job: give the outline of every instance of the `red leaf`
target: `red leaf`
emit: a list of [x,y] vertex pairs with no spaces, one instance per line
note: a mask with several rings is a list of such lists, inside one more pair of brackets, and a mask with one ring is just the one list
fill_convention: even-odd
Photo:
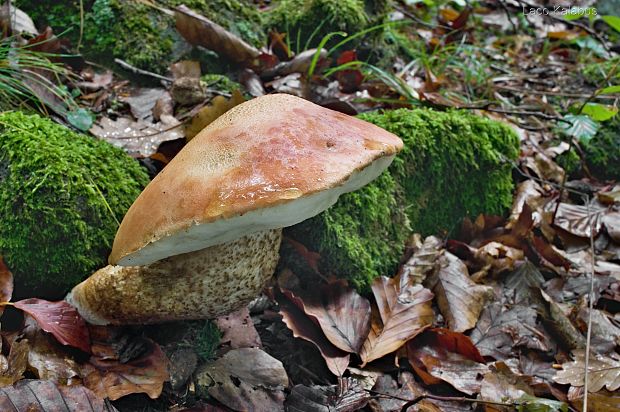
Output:
[[14,303],[15,307],[23,311],[34,318],[40,327],[45,331],[52,334],[61,344],[75,347],[85,352],[90,353],[90,340],[89,333],[84,320],[79,314],[75,308],[65,301],[51,302],[40,299],[32,298],[19,301]]
[[479,351],[470,338],[462,333],[456,332],[443,328],[435,328],[428,331],[435,334],[438,344],[448,350],[448,351],[458,353],[466,357],[471,360],[481,363],[486,363]]

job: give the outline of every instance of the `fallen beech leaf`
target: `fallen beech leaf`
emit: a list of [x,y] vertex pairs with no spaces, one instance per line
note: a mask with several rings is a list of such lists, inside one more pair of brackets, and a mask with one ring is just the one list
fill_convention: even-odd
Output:
[[[620,395],[617,391],[613,392],[602,390],[595,393],[588,393],[588,411],[603,412],[615,412],[620,411]],[[583,410],[584,388],[582,387],[575,387],[573,386],[569,388],[568,394],[568,398],[573,408],[580,411]]]
[[[620,388],[620,358],[617,354],[612,352],[606,355],[598,354],[594,354],[590,355],[589,363],[588,384],[589,391],[593,392],[597,392],[605,388],[612,392]],[[568,384],[578,387],[584,386],[585,364],[585,354],[584,350],[575,350],[573,353],[575,357],[573,361],[562,364],[562,370],[558,371],[553,380],[558,383],[563,384]]]
[[[372,308],[371,327],[369,334],[361,349],[359,354],[363,362],[362,367],[372,361],[397,350],[407,341],[419,333],[426,327],[432,324],[434,316],[431,306],[433,295],[430,291],[420,285],[409,286],[404,290],[400,290],[400,277],[390,278],[382,277],[376,279],[371,286],[378,306]],[[409,298],[403,302],[398,298],[403,294]]]
[[537,210],[542,205],[543,201],[544,191],[540,185],[535,181],[531,179],[530,179],[518,184],[510,215],[508,219],[511,224],[517,221],[526,203],[534,210]]
[[571,262],[567,259],[560,253],[549,243],[542,237],[533,235],[531,238],[531,245],[533,250],[537,253],[539,257],[545,260],[555,266],[564,268],[567,272],[571,266]]
[[[515,375],[504,362],[498,362],[491,366],[489,372],[485,374],[481,384],[481,388],[480,393],[481,399],[490,401],[513,402],[521,398],[525,395],[533,395],[533,391],[519,376]],[[507,407],[493,406],[493,410],[509,412],[510,410],[514,410],[514,407]]]
[[324,412],[350,412],[360,410],[367,404],[370,399],[370,394],[362,388],[359,382],[351,378],[342,378],[339,382],[338,386],[334,385],[328,386],[311,386],[297,385],[292,388],[291,393],[287,398],[286,403],[286,407],[288,411],[304,412]]
[[602,219],[602,223],[605,227],[610,238],[612,238],[615,242],[620,243],[620,212],[609,212],[604,215]]
[[415,233],[414,237],[416,243],[413,247],[413,253],[409,259],[400,267],[397,275],[401,280],[401,291],[406,289],[402,283],[404,282],[412,286],[422,283],[429,274],[433,274],[439,269],[438,257],[443,253],[442,246],[443,242],[438,238],[434,236],[429,236],[425,238],[423,242],[419,239],[419,235]]
[[538,292],[545,304],[538,307],[539,311],[542,312],[543,321],[548,330],[553,334],[559,344],[566,348],[573,350],[577,348],[584,348],[586,345],[586,341],[583,335],[576,328],[568,317],[551,297],[539,288]]
[[57,384],[65,385],[74,383],[75,379],[79,377],[80,373],[80,367],[73,358],[63,350],[63,348],[50,336],[42,332],[32,320],[27,320],[27,324],[25,332],[30,348],[27,355],[27,362],[30,371],[34,373],[37,378],[52,381]]
[[[431,329],[424,332],[407,343],[407,357],[412,365],[418,365],[415,370],[418,371],[420,364],[424,368],[426,372],[435,378],[448,383],[458,390],[470,395],[480,392],[481,382],[478,375],[483,375],[489,371],[488,365],[470,359],[471,354],[469,349],[465,351],[466,355],[459,352],[462,348],[456,346],[448,347],[442,346],[443,341],[437,331]],[[451,348],[457,350],[452,352]]]
[[325,336],[315,319],[314,321],[302,311],[303,302],[290,291],[283,289],[281,294],[276,295],[283,321],[292,332],[294,336],[308,341],[312,343],[318,348],[330,371],[337,376],[341,376],[345,372],[350,360],[350,355],[332,344]]
[[40,299],[32,298],[15,302],[14,306],[31,316],[43,330],[53,335],[61,344],[75,347],[85,352],[90,353],[90,339],[88,329],[84,320],[75,308],[65,301],[51,302]]
[[198,134],[202,130],[211,123],[223,114],[232,108],[244,102],[245,99],[239,90],[234,90],[230,99],[228,99],[223,96],[217,96],[212,100],[211,104],[204,107],[196,114],[192,118],[185,128],[185,135],[188,141]]
[[[602,218],[607,209],[596,204],[591,204],[588,210],[587,206],[569,204],[565,203],[560,203],[553,224],[577,236],[589,238],[592,231],[593,236],[597,236],[601,227]],[[550,202],[549,207],[555,207],[555,202]]]
[[484,359],[477,348],[469,337],[461,333],[452,331],[444,328],[435,328],[429,329],[429,333],[435,333],[435,338],[438,344],[451,352],[458,353],[473,361],[481,363],[485,363]]
[[522,264],[513,272],[507,276],[504,283],[505,287],[503,292],[508,301],[514,304],[532,304],[532,290],[537,290],[541,288],[545,280],[538,268],[529,261],[527,261]]
[[0,389],[0,410],[4,411],[25,412],[55,412],[59,411],[68,412],[118,412],[118,410],[86,388],[80,385],[76,386],[70,386],[58,385],[50,381],[40,380],[22,380],[13,386]]
[[238,310],[227,315],[223,315],[215,319],[214,321],[218,328],[222,333],[220,340],[220,345],[226,345],[228,348],[233,349],[248,347],[255,347],[262,348],[261,340],[254,326],[247,307]]
[[355,290],[348,286],[346,280],[338,280],[322,286],[317,298],[303,300],[302,310],[316,320],[329,341],[340,349],[346,352],[357,353],[361,347],[369,333],[371,309],[368,300],[358,294]]
[[284,395],[283,390],[288,384],[288,377],[281,362],[258,348],[241,348],[232,350],[214,362],[206,365],[199,369],[196,374],[196,383],[199,388],[206,389],[210,395],[226,406],[236,411],[249,410],[274,411],[283,410]]
[[440,259],[441,266],[437,274],[436,281],[432,288],[437,298],[438,305],[447,322],[450,329],[459,332],[463,332],[474,327],[485,304],[494,295],[491,287],[477,284],[470,279],[467,268],[461,260],[447,251]]
[[[12,274],[9,270],[1,256],[0,257],[0,302],[8,302],[11,300],[13,291],[14,283]],[[0,316],[4,311],[5,305],[0,305]]]
[[128,362],[124,363],[116,359],[107,359],[97,356],[91,356],[88,363],[84,364],[81,369],[84,385],[91,390],[98,396],[115,400],[126,395],[137,393],[145,393],[154,400],[161,394],[164,382],[168,380],[168,361],[158,344],[146,339],[149,346],[143,355]]
[[12,343],[8,358],[6,360],[6,369],[3,368],[0,374],[0,387],[5,387],[13,384],[21,379],[28,366],[28,359],[30,347],[27,339]]
[[259,56],[260,51],[237,36],[231,33],[221,26],[183,5],[175,8],[175,13],[176,27],[180,34],[191,44],[201,46],[214,51],[226,58],[238,63],[244,63],[248,65]]

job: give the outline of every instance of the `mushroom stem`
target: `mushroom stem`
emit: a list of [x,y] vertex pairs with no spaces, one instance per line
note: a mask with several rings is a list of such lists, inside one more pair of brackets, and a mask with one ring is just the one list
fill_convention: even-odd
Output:
[[259,294],[267,280],[273,275],[278,261],[282,229],[272,229],[253,233],[232,241],[193,252],[170,257],[146,266],[107,266],[99,270],[77,286],[67,295],[66,300],[74,306],[87,321],[93,324],[144,324],[186,319],[212,318],[235,310],[248,303]]

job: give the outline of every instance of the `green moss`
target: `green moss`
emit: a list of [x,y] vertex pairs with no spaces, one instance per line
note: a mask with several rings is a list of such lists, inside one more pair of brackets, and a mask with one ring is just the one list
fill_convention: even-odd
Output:
[[148,181],[147,175],[135,160],[131,159],[123,151],[104,142],[71,131],[37,115],[28,115],[18,112],[0,113],[0,252],[15,275],[17,283],[39,293],[53,295],[64,291],[87,276],[93,271],[105,264],[118,223],[141,189]]
[[[583,75],[588,82],[597,87],[604,87],[608,85],[604,83],[606,78],[609,73],[620,61],[620,57],[616,56],[617,57],[609,58],[602,62],[597,62],[586,64],[583,69]],[[620,84],[620,67],[616,67],[615,72],[610,78],[610,84]]]
[[210,320],[206,320],[203,325],[197,329],[194,345],[197,354],[203,362],[208,362],[214,359],[216,351],[219,345],[222,335],[216,324]]
[[512,203],[512,190],[511,165],[503,159],[516,159],[518,152],[518,137],[507,125],[463,112],[439,112],[427,109],[402,109],[380,113],[368,113],[359,117],[400,136],[405,144],[404,150],[398,155],[388,171],[363,189],[343,196],[334,206],[318,216],[290,229],[290,235],[320,253],[324,271],[349,278],[358,289],[367,290],[371,280],[379,275],[393,275],[403,251],[404,241],[412,229],[425,235],[452,231],[464,216],[475,216],[480,213],[503,214]]
[[[367,27],[371,19],[366,10],[364,0],[280,0],[270,14],[269,25],[279,31],[288,33],[293,50],[300,51],[304,48],[306,41],[312,38],[308,47],[315,47],[325,35],[332,32],[343,31],[351,35]],[[300,50],[297,50],[296,44],[298,37],[300,41]]]
[[[81,52],[91,59],[109,64],[113,57],[120,58],[137,67],[157,72],[164,72],[171,63],[179,59],[190,50],[176,30],[174,18],[142,2],[135,0],[83,0],[84,20]],[[255,7],[245,0],[212,0],[208,1],[188,0],[161,0],[158,4],[169,9],[184,4],[214,21],[256,46],[263,46],[266,41],[266,36],[263,32],[261,15]],[[57,34],[69,30],[66,36],[75,47],[78,43],[80,35],[80,2],[76,0],[53,0],[42,2],[18,0],[17,5],[32,16],[40,28],[49,24]]]
[[[604,123],[597,133],[590,141],[579,143],[584,155],[584,159],[590,173],[597,178],[605,180],[620,180],[620,117],[616,116],[611,120]],[[573,149],[570,152],[562,155],[558,158],[558,162],[572,177],[578,177],[582,175],[580,158]]]
[[220,91],[224,92],[231,93],[236,90],[243,90],[242,85],[232,80],[228,77],[224,75],[218,74],[209,74],[201,76],[201,80],[206,83],[207,87]]

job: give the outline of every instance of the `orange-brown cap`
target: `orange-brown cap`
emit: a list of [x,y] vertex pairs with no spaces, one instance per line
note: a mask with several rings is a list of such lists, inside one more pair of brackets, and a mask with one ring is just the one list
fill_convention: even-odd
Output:
[[297,97],[283,94],[273,94],[251,100],[231,109],[199,133],[185,147],[144,190],[129,209],[118,229],[109,262],[126,266],[148,264],[170,256],[193,251],[233,240],[255,231],[290,226],[316,215],[335,203],[340,194],[358,189],[378,176],[390,163],[403,144],[398,137],[370,123],[319,106]]

